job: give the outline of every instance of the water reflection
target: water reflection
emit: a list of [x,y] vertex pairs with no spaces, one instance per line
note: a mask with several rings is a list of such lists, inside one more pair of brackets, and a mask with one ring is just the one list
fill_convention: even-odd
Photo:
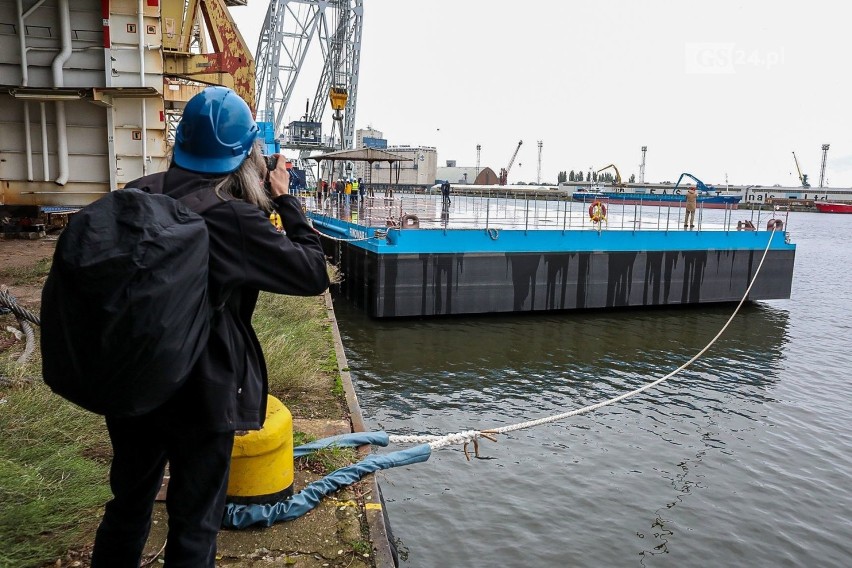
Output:
[[445,229],[447,228],[450,218],[450,202],[443,202],[441,210],[441,227]]
[[[705,346],[725,323],[733,308],[728,306],[693,309],[636,310],[515,317],[485,317],[413,321],[371,320],[342,301],[335,303],[351,367],[366,398],[379,404],[409,410],[411,404],[428,408],[451,408],[496,398],[521,406],[553,407],[541,398],[542,393],[564,394],[577,405],[616,395],[637,387],[676,368]],[[691,411],[714,411],[725,407],[724,394],[761,400],[777,378],[784,356],[788,317],[787,311],[762,305],[746,306],[713,348],[675,380],[664,400],[646,396],[642,411],[650,411],[644,405],[677,405]]]

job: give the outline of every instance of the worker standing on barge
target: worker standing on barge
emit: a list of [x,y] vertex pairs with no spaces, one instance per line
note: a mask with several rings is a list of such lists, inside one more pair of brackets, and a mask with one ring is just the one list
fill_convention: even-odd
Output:
[[687,191],[686,196],[686,212],[684,220],[684,229],[694,229],[695,213],[697,202],[697,192],[695,186],[690,186]]

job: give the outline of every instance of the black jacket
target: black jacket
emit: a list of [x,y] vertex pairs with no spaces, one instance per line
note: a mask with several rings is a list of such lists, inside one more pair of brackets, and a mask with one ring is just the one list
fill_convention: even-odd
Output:
[[[169,402],[155,412],[179,427],[223,431],[259,429],[265,418],[268,384],[265,360],[251,321],[259,291],[305,296],[321,294],[329,285],[324,254],[318,236],[309,225],[297,197],[286,195],[274,198],[274,205],[281,217],[286,234],[278,233],[264,212],[254,205],[237,199],[224,201],[203,213],[209,235],[209,277],[208,292],[213,306],[225,305],[213,318],[208,344],[186,382]],[[220,177],[204,176],[173,166],[167,172],[145,176],[126,185],[142,189],[155,184],[163,184],[165,194],[177,198],[206,187],[213,187]]]

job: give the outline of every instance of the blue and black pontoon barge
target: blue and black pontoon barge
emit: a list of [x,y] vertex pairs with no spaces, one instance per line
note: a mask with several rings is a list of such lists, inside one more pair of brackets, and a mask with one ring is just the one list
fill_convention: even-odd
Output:
[[339,292],[374,318],[545,311],[740,302],[767,247],[767,256],[747,300],[785,299],[790,297],[796,245],[790,243],[782,221],[748,211],[753,219],[734,221],[736,210],[700,211],[697,230],[681,229],[681,211],[666,207],[612,206],[605,219],[592,223],[584,205],[565,200],[546,200],[526,198],[454,197],[451,204],[442,204],[438,195],[408,195],[392,198],[365,198],[359,203],[307,204],[309,217],[322,236],[327,255],[340,267],[343,277]]

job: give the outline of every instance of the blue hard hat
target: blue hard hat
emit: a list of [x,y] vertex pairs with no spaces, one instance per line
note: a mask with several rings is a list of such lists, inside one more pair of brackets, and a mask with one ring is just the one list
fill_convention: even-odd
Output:
[[258,127],[246,102],[230,88],[211,85],[190,99],[185,108],[176,133],[174,151],[174,163],[182,168],[199,173],[214,174],[226,174],[235,171],[249,154],[259,131]]

